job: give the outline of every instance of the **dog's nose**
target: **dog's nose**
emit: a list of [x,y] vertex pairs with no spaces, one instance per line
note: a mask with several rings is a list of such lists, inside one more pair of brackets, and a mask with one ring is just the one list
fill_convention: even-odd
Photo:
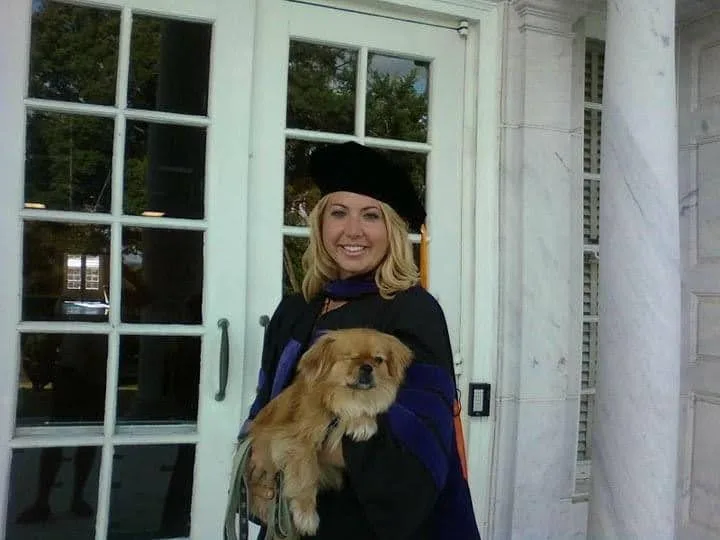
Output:
[[360,374],[363,375],[369,375],[373,372],[373,368],[374,369],[372,365],[365,363],[367,364],[363,364],[360,368]]

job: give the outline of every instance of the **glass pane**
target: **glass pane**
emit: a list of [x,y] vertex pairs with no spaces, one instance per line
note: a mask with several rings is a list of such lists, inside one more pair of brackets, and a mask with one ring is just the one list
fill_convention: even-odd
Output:
[[23,271],[23,320],[54,320],[98,322],[107,320],[109,305],[109,259],[110,230],[109,226],[32,222],[25,222],[24,228]]
[[[427,158],[425,154],[420,154],[411,152],[407,152],[384,150],[380,151],[384,153],[392,160],[409,172],[411,180],[421,201],[425,202],[426,194],[426,166]],[[419,229],[411,229],[411,232],[420,233]]]
[[[285,154],[285,189],[284,224],[294,226],[307,226],[307,216],[320,198],[320,192],[313,183],[308,171],[309,157],[317,146],[317,143],[293,140],[288,139],[286,143]],[[379,150],[408,171],[415,188],[421,200],[425,201],[426,183],[426,155],[410,152]],[[410,232],[419,232],[419,230],[414,230]]]
[[309,157],[318,145],[314,143],[287,139],[285,153],[285,212],[284,221],[285,225],[302,226],[307,225],[307,216],[320,198],[320,192],[311,180],[308,169],[309,165]]
[[200,337],[160,336],[122,336],[120,343],[119,375],[117,409],[118,423],[196,422],[199,392],[200,356]]
[[122,293],[122,318],[123,322],[143,323],[202,324],[203,249],[203,232],[197,231],[139,228],[125,228],[123,232]]
[[[419,271],[420,265],[420,244],[418,243],[413,243],[412,245],[413,257],[415,264]],[[429,272],[429,267],[428,269],[428,274]]]
[[179,445],[125,446],[115,448],[109,523],[108,540],[151,539],[188,537],[190,529],[190,514],[195,453],[195,446],[188,444]]
[[108,212],[110,208],[113,138],[114,123],[111,119],[65,114],[29,111],[27,119],[25,172],[25,207],[88,212]]
[[188,114],[207,115],[208,88],[212,26],[208,24],[179,21],[139,15],[134,15],[133,20],[131,42],[128,99],[128,107]]
[[32,5],[32,20],[29,79],[29,97],[86,103],[109,105],[114,104],[118,55],[120,16],[119,12],[69,5],[43,0],[33,0]]
[[302,291],[302,282],[304,275],[302,267],[302,257],[309,243],[309,239],[300,237],[291,237],[285,236],[283,244],[283,294],[288,295]]
[[22,334],[21,339],[21,368],[18,388],[17,427],[45,425],[88,424],[99,424],[103,422],[108,344],[108,337],[103,334]]
[[429,74],[430,64],[427,62],[372,53],[368,57],[368,80],[366,108],[366,136],[422,142],[427,141],[428,118]]
[[10,477],[10,486],[6,534],[8,539],[19,540],[54,539],[90,540],[95,538],[95,512],[97,504],[100,452],[98,447],[85,447],[63,448],[39,448],[13,450]]
[[203,128],[129,121],[127,125],[126,137],[124,194],[124,212],[127,214],[202,219],[204,214],[205,162],[206,132]]
[[295,41],[290,41],[286,127],[302,129],[344,133],[354,133],[355,88],[357,67],[357,51]]

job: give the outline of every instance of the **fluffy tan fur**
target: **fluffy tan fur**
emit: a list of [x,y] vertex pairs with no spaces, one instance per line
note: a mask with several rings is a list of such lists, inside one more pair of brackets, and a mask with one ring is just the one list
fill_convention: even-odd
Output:
[[[342,484],[342,469],[323,461],[321,449],[335,448],[346,434],[355,441],[369,440],[377,431],[376,416],[388,409],[393,402],[412,357],[410,349],[393,336],[369,329],[349,329],[327,332],[303,355],[298,364],[298,373],[293,383],[262,409],[250,426],[255,466],[273,475],[282,470],[284,478],[284,494],[288,499],[294,523],[300,534],[314,535],[320,522],[315,506],[318,489],[339,489]],[[267,508],[250,507],[260,518],[266,517]],[[337,427],[328,433],[328,428],[335,417],[338,421]]]

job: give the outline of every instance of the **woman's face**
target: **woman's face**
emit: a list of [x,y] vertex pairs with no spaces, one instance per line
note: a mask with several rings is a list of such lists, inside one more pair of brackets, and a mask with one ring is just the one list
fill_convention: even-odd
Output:
[[335,192],[330,195],[323,214],[322,237],[324,247],[338,266],[340,279],[364,274],[375,270],[387,254],[389,245],[387,229],[380,202],[370,197],[349,192]]

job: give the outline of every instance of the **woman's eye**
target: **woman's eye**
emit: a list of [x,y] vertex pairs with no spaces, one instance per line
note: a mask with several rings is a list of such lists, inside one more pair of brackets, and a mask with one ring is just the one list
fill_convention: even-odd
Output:
[[345,213],[345,211],[344,210],[336,209],[337,210],[332,210],[330,214],[333,217],[337,218],[344,217]]
[[369,212],[365,214],[365,218],[370,221],[374,221],[380,219],[381,216],[378,213],[374,212]]

